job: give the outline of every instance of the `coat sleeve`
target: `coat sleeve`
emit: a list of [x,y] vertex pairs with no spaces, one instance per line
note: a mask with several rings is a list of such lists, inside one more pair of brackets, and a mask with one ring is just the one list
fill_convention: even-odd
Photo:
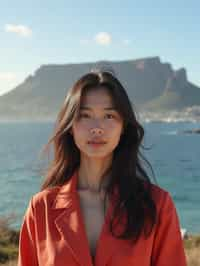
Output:
[[34,215],[33,200],[33,196],[29,202],[29,203],[28,207],[24,216],[20,231],[19,244],[18,265],[19,266],[38,266],[37,251],[36,252],[35,231]]
[[153,247],[152,254],[152,266],[186,266],[186,259],[183,242],[181,234],[179,220],[175,206],[169,192],[166,192],[166,195],[160,210],[160,214],[158,219],[158,223],[156,229]]

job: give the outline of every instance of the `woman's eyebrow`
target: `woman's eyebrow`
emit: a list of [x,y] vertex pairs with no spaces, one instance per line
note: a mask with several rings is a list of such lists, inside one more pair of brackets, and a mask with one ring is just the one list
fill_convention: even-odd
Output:
[[[83,110],[92,110],[92,108],[87,106],[81,106],[80,109]],[[102,109],[107,110],[111,110],[115,111],[118,110],[114,107],[105,107]]]

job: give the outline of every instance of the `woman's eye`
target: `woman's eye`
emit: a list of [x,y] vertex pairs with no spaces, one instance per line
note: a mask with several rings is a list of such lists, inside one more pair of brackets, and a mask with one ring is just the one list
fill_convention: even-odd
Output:
[[113,119],[114,117],[115,116],[111,114],[107,114],[106,117],[110,119]]
[[[87,118],[85,119],[91,118],[91,115],[86,113],[80,113],[79,116],[79,118]],[[105,117],[107,119],[113,119],[116,117],[112,114],[106,114]]]
[[89,118],[89,115],[85,113],[82,113],[78,116],[81,118]]

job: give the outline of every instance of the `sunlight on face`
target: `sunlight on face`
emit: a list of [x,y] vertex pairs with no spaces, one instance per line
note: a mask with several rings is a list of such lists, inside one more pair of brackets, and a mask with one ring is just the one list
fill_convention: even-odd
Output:
[[119,113],[113,105],[112,99],[106,88],[95,90],[91,90],[87,92],[82,101],[79,115],[74,123],[72,127],[72,132],[76,146],[78,147],[82,156],[105,159],[106,158],[112,156],[112,154],[119,142],[122,131],[123,125],[123,120]]

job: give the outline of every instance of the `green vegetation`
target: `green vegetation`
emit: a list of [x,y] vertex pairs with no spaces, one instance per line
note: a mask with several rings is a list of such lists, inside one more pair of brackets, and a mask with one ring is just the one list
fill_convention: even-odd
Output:
[[190,250],[194,248],[199,248],[200,251],[200,235],[189,235],[187,239],[184,240],[184,246],[186,250]]
[[18,254],[19,233],[19,232],[12,229],[10,229],[9,225],[10,221],[14,219],[14,216],[12,215],[8,216],[10,217],[2,218],[0,216],[0,263],[4,263],[9,260],[11,260],[17,258]]
[[[151,101],[148,102],[143,106],[147,109],[151,111],[165,110],[169,110],[170,108],[177,109],[181,107],[181,98],[179,94],[177,92],[167,91],[160,96],[156,98]],[[182,107],[184,107],[183,105]]]

